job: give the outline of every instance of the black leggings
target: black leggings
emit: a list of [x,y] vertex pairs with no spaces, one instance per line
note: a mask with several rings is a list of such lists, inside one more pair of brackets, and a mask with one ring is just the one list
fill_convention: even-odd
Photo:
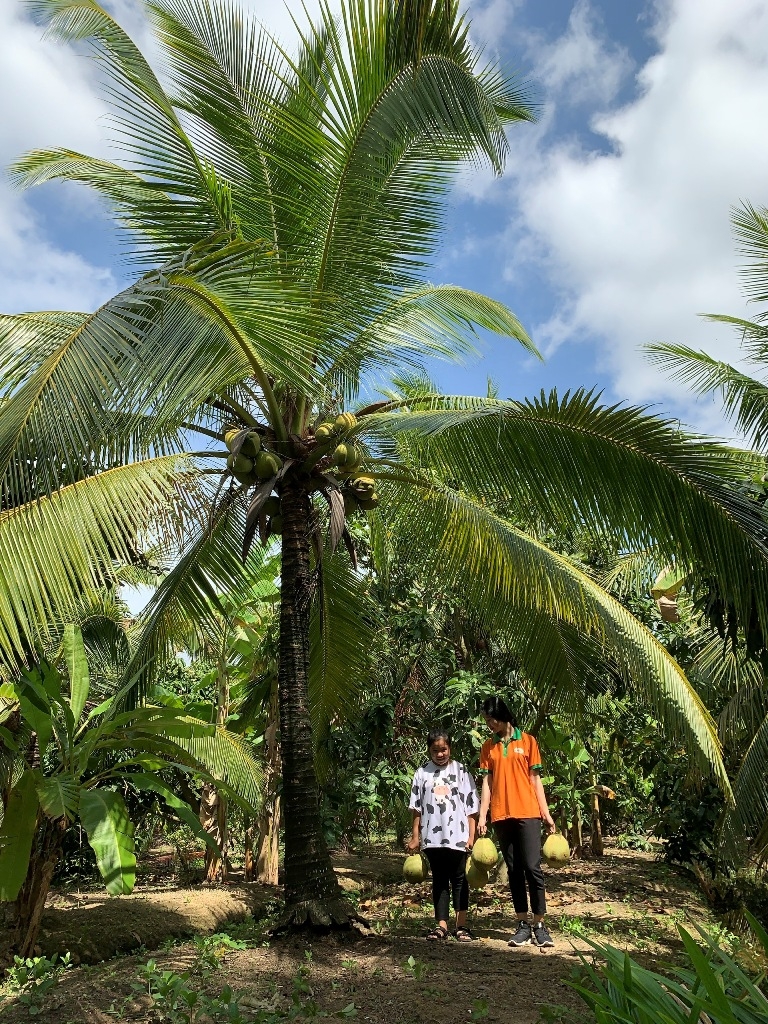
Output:
[[531,909],[535,916],[543,916],[546,912],[546,901],[544,876],[541,867],[541,820],[537,818],[509,818],[494,822],[493,827],[508,870],[510,888],[515,912],[519,914],[527,913],[529,892]]
[[424,852],[429,862],[432,876],[433,901],[436,921],[447,921],[449,910],[449,886],[452,891],[454,911],[467,911],[469,899],[469,891],[465,875],[466,851],[445,848],[427,847]]

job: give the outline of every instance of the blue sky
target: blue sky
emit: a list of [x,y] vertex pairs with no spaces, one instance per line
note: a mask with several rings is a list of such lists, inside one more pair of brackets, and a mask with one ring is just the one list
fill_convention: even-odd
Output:
[[[484,339],[484,359],[465,367],[430,367],[445,391],[483,393],[489,374],[499,383],[502,395],[519,397],[550,388],[599,387],[608,399],[648,403],[703,430],[724,431],[716,403],[696,402],[652,368],[639,350],[642,343],[659,339],[693,344],[729,360],[737,358],[737,340],[724,328],[703,323],[696,314],[710,312],[744,313],[729,225],[729,208],[744,199],[768,206],[768,0],[478,0],[466,3],[475,39],[528,80],[541,109],[538,124],[512,128],[507,172],[500,180],[481,170],[465,173],[452,196],[447,231],[430,277],[476,288],[510,305],[547,357],[543,366],[524,356],[510,342]],[[75,187],[51,187],[19,195],[0,183],[0,309],[91,308],[120,286],[126,273],[109,223],[97,201]],[[0,160],[5,164],[25,149],[56,144],[107,155],[101,96],[89,61],[42,39],[17,0],[2,0],[0,7],[0,90],[4,113]],[[287,12],[274,0],[242,1],[287,43],[292,35]],[[115,0],[107,4],[142,44],[148,42],[138,0]]]

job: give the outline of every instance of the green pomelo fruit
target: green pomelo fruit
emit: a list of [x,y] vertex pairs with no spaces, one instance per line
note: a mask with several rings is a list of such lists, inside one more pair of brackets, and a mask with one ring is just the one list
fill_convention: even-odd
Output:
[[280,515],[281,508],[280,499],[275,496],[269,496],[266,500],[262,508],[263,512],[269,517]]
[[418,883],[422,882],[426,879],[428,872],[428,863],[422,855],[418,854],[414,854],[406,858],[403,867],[403,875],[406,880],[413,883]]
[[234,474],[240,474],[247,475],[253,470],[254,465],[252,460],[243,455],[230,455],[227,459],[227,465],[229,470]]
[[254,459],[261,450],[261,439],[259,434],[255,431],[249,431],[244,440],[241,449],[241,453]]
[[570,861],[570,849],[567,839],[561,834],[555,833],[548,836],[543,846],[542,854],[548,865],[555,868],[562,866]]
[[495,846],[492,840],[487,837],[477,839],[473,847],[471,856],[473,864],[485,870],[487,870],[495,866],[498,858],[498,854]]
[[280,464],[277,458],[273,455],[263,451],[260,452],[255,461],[255,470],[258,477],[263,480],[268,479],[276,475],[279,470]]
[[488,872],[483,868],[471,861],[466,871],[466,877],[469,887],[475,889],[483,888],[488,883]]

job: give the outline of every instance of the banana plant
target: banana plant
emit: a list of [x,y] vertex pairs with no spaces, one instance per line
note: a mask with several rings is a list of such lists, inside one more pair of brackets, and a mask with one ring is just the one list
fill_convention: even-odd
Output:
[[186,714],[183,708],[152,705],[123,711],[119,691],[95,706],[89,701],[90,676],[80,628],[68,625],[64,632],[60,659],[55,664],[42,659],[35,667],[23,671],[17,681],[2,688],[1,758],[4,777],[9,782],[0,833],[0,901],[16,901],[13,946],[25,957],[33,950],[46,897],[67,831],[79,824],[87,836],[107,891],[113,895],[129,894],[134,888],[136,863],[133,826],[123,794],[128,787],[156,794],[204,842],[215,847],[190,805],[175,795],[162,774],[178,772],[214,785],[252,810],[259,802],[261,771],[245,743],[236,735]]

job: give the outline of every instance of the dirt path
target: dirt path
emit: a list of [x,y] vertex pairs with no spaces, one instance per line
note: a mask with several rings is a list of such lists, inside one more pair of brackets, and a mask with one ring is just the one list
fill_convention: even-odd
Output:
[[[520,1018],[534,1023],[545,1005],[578,1008],[583,1005],[565,983],[579,963],[579,952],[591,951],[587,938],[601,939],[653,960],[673,957],[679,946],[675,922],[696,920],[717,927],[700,897],[687,881],[647,854],[613,850],[601,861],[582,861],[547,876],[550,906],[548,922],[556,942],[555,950],[510,950],[506,944],[512,924],[506,889],[498,883],[473,896],[472,925],[479,939],[474,944],[428,943],[421,937],[431,918],[430,885],[408,886],[398,881],[402,857],[390,854],[361,858],[349,855],[337,858],[341,881],[371,924],[371,936],[298,937],[269,943],[255,921],[236,926],[253,909],[262,916],[275,894],[262,888],[158,890],[119,899],[88,897],[78,903],[62,895],[45,915],[46,943],[58,942],[91,953],[80,943],[84,936],[97,951],[120,935],[149,950],[170,936],[216,930],[248,938],[250,948],[226,951],[220,966],[203,984],[213,993],[228,984],[240,994],[245,1019],[255,1017],[259,1009],[289,1007],[296,983],[308,990],[297,997],[332,1015],[353,1004],[356,1020],[389,1024],[449,1024],[467,1020],[510,1021],[509,1007],[515,1007]],[[144,953],[70,971],[46,998],[46,1024],[100,1024],[117,1020],[154,1021],[147,998],[137,988],[137,970],[149,957]],[[191,984],[201,985],[199,951],[189,942],[155,956],[162,969],[191,972]],[[30,1018],[19,1008],[7,1002],[0,1019],[16,1023]]]

